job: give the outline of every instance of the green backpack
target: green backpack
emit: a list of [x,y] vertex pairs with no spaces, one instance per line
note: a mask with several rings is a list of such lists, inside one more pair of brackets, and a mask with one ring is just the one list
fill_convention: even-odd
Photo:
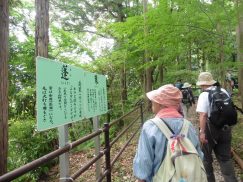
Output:
[[158,127],[166,137],[168,141],[166,155],[161,165],[156,173],[153,178],[153,182],[207,182],[206,172],[205,171],[201,158],[200,158],[196,149],[192,143],[187,137],[188,130],[189,128],[190,122],[184,119],[183,126],[179,134],[178,135],[174,135],[162,120],[158,118],[151,119]]

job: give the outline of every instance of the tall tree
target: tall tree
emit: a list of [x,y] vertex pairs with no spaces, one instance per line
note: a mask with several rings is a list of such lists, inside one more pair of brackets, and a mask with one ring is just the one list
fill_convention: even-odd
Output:
[[[146,41],[148,36],[148,31],[147,18],[148,6],[147,8],[148,2],[147,0],[143,0],[143,4],[144,18],[144,41],[145,47],[144,60],[146,65],[148,63],[150,58],[149,59],[149,54]],[[145,92],[148,92],[152,90],[152,68],[149,66],[150,67],[146,68],[145,73]]]
[[8,50],[9,28],[9,15],[8,4],[8,0],[0,0],[0,43],[0,95],[0,175],[2,175],[7,172],[7,161],[8,141]]
[[[239,0],[237,1],[238,7],[238,37],[237,35],[238,41],[238,60],[241,62],[243,62],[243,2]],[[239,83],[239,88],[241,99],[241,103],[243,108],[243,70],[242,66],[239,70],[239,79],[238,77]]]
[[36,26],[35,33],[36,51],[36,56],[39,56],[48,57],[48,52],[49,34],[48,35],[49,27],[49,0],[35,0],[36,8]]

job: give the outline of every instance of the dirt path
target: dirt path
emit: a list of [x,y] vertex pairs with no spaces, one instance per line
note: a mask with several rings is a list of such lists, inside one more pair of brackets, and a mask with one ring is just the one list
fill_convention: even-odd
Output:
[[[114,165],[112,171],[112,182],[132,182],[137,181],[133,175],[132,168],[133,159],[135,155],[137,147],[138,137],[139,139],[139,132],[135,137],[130,144],[122,154]],[[85,165],[94,155],[93,150],[86,150],[88,151],[79,152],[71,155],[70,159],[71,167],[71,175],[78,169]],[[80,177],[74,181],[85,182],[95,182],[95,167],[94,165]],[[120,140],[112,147],[111,154],[111,161],[122,147],[127,140],[129,136],[125,136]],[[43,181],[48,181],[57,182],[59,177],[58,174],[58,166],[55,166],[50,172],[49,178]],[[191,108],[189,111],[189,116],[188,120],[192,121],[195,127],[198,128],[198,120],[197,116],[195,112],[195,108]],[[224,182],[223,178],[220,171],[219,166],[216,160],[214,162],[214,167],[216,179],[216,182]],[[237,164],[235,164],[235,169],[237,176],[239,182],[243,181],[239,178],[243,175]],[[133,133],[134,129],[131,129],[129,135]],[[104,165],[104,157],[102,160],[103,167]]]

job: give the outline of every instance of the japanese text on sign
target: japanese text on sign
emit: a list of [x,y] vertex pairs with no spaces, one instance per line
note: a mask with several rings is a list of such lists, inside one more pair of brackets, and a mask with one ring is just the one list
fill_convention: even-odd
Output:
[[88,118],[96,116],[103,114],[107,112],[107,99],[106,80],[105,76],[87,72],[79,68],[59,62],[44,58],[38,56],[36,60],[37,71],[36,75],[37,81],[37,128],[40,131],[59,126],[76,121],[82,120],[84,118]]

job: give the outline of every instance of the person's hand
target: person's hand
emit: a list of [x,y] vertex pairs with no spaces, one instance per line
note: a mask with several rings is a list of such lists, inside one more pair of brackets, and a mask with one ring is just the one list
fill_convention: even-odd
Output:
[[199,134],[199,138],[201,143],[204,144],[208,143],[208,140],[207,140],[204,132],[203,132]]

